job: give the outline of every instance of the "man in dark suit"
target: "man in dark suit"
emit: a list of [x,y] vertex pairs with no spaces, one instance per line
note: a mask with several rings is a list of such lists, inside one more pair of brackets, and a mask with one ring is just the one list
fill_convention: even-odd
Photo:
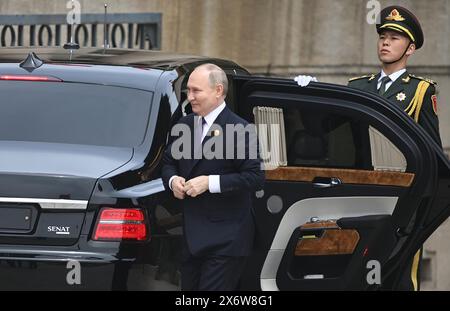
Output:
[[[184,133],[170,144],[164,154],[162,174],[164,184],[179,201],[183,210],[184,246],[181,273],[182,290],[236,290],[246,257],[250,254],[254,237],[254,222],[252,210],[252,196],[257,190],[262,189],[264,182],[264,173],[258,156],[256,134],[250,130],[246,134],[228,130],[227,125],[243,129],[248,123],[228,109],[224,101],[227,93],[228,81],[225,72],[219,67],[212,64],[205,64],[196,68],[190,76],[188,83],[188,97],[193,113],[181,119],[173,128],[189,129],[188,134]],[[241,146],[244,151],[243,157],[236,153]],[[181,140],[182,150],[177,148]]]

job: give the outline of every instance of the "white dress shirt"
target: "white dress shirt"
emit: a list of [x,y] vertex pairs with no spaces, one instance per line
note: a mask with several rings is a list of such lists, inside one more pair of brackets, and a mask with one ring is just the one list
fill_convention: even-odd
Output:
[[[402,69],[389,75],[390,80],[387,84],[386,82],[386,87],[385,91],[387,91],[392,84],[406,72],[406,68]],[[382,80],[387,75],[382,69],[381,74],[379,80],[378,78],[377,90],[379,90],[381,86]]]
[[[202,118],[204,118],[206,122],[203,126],[202,138],[201,141],[206,137],[206,135],[211,127],[212,126],[219,115],[225,108],[226,107],[226,103],[224,102],[216,108],[207,115]],[[209,192],[212,193],[221,193],[220,182],[220,175],[210,175],[208,176],[209,182]],[[172,191],[172,180],[177,176],[172,176],[169,180],[169,186]],[[199,120],[200,124],[203,121]]]

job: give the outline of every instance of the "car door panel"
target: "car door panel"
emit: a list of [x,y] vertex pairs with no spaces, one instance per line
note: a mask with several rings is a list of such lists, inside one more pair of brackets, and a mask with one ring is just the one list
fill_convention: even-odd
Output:
[[[377,260],[381,262],[387,258],[383,248],[393,247],[396,239],[391,229],[392,224],[390,215],[370,215],[370,216],[343,218],[335,222],[335,227],[317,228],[311,229],[305,225],[295,230],[280,264],[277,275],[277,284],[281,290],[324,290],[359,289],[366,286],[367,267],[365,258],[369,257],[373,260]],[[380,239],[384,241],[383,246],[371,247],[373,239]],[[290,256],[291,250],[295,250],[295,256]]]
[[[288,208],[281,221],[270,248],[270,251],[265,261],[263,269],[267,269],[264,274],[267,279],[271,278],[276,279],[278,268],[282,266],[280,262],[277,266],[273,263],[287,255],[287,260],[297,257],[293,252],[293,248],[288,248],[288,242],[296,237],[295,230],[300,227],[304,227],[310,220],[312,214],[319,219],[328,220],[339,220],[345,218],[367,217],[369,215],[391,215],[397,202],[397,197],[329,197],[325,198],[315,198],[298,201]],[[343,254],[336,256],[328,255],[314,256],[317,257],[329,257],[328,261],[332,266],[337,257],[342,257]],[[286,285],[284,289],[292,288],[296,288],[297,279],[292,279],[289,285]],[[318,271],[308,274],[323,274],[325,279],[337,277],[334,275],[328,276],[323,272]],[[342,249],[341,241],[336,246]],[[270,263],[273,270],[270,270],[268,263]],[[301,236],[296,239],[302,241]],[[323,248],[315,251],[324,251]],[[355,227],[351,229],[357,229],[357,225]],[[301,277],[307,277],[306,274]],[[299,263],[300,266],[304,265]]]
[[[367,289],[372,286],[366,282],[367,263],[375,260],[392,275],[420,245],[412,238],[427,231],[419,226],[425,212],[430,212],[433,198],[437,190],[437,172],[436,151],[428,143],[427,134],[399,109],[377,96],[340,86],[315,83],[306,88],[299,88],[294,82],[278,79],[237,77],[235,82],[239,98],[237,110],[240,115],[253,123],[255,107],[267,107],[280,109],[284,112],[287,152],[287,165],[266,171],[266,185],[263,193],[256,196],[254,205],[257,230],[255,251],[250,258],[252,266],[246,269],[242,283],[242,289],[313,289],[317,290],[336,289]],[[375,150],[383,144],[374,144],[372,127],[393,146],[397,153],[404,157],[404,168],[399,170],[379,166],[375,158],[386,156],[385,163],[390,162],[390,154],[385,154],[385,149]],[[347,150],[349,140],[342,140],[343,146],[332,146],[332,132],[343,124],[352,131],[354,146]],[[338,224],[336,228],[322,228],[308,235],[307,228],[318,221]],[[444,198],[433,214],[449,215],[448,199]],[[291,147],[287,139],[298,136],[300,140],[299,146]],[[300,157],[290,157],[290,148],[299,148]],[[385,282],[382,288],[394,288],[396,283]],[[309,256],[305,252],[305,244],[314,250]],[[383,281],[393,279],[387,272],[383,277]],[[334,159],[330,151],[341,155]],[[289,127],[298,129],[289,133]]]

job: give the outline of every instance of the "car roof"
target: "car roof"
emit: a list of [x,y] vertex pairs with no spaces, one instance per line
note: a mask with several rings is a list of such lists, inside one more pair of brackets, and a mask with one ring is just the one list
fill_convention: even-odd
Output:
[[[82,48],[72,51],[72,56],[69,50],[59,47],[50,48],[36,47],[21,47],[17,48],[0,48],[0,74],[7,75],[40,75],[56,77],[66,82],[75,82],[101,84],[116,86],[128,87],[145,90],[154,91],[159,77],[166,71],[172,71],[176,70],[178,74],[189,72],[202,63],[214,63],[220,66],[225,70],[238,70],[247,73],[245,69],[231,61],[209,57],[184,54],[179,54],[147,50],[115,49]],[[26,59],[31,52],[35,53],[38,58],[45,63],[31,72],[18,65]]]
[[84,48],[73,50],[71,55],[70,51],[60,47],[53,47],[49,48],[43,47],[16,47],[14,48],[4,48],[0,49],[0,63],[12,63],[22,62],[30,52],[34,52],[41,59],[47,63],[71,63],[109,65],[143,67],[166,70],[170,70],[187,65],[209,62],[215,63],[225,69],[241,69],[247,71],[232,61],[222,59],[186,54],[181,54],[149,50],[118,49]]

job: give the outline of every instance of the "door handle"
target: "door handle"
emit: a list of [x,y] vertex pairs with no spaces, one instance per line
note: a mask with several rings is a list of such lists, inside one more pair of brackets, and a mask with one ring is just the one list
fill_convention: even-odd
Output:
[[328,178],[320,177],[316,177],[315,179],[314,177],[313,184],[314,188],[322,188],[320,189],[328,188],[332,188],[342,184],[342,181],[338,178],[334,177]]

